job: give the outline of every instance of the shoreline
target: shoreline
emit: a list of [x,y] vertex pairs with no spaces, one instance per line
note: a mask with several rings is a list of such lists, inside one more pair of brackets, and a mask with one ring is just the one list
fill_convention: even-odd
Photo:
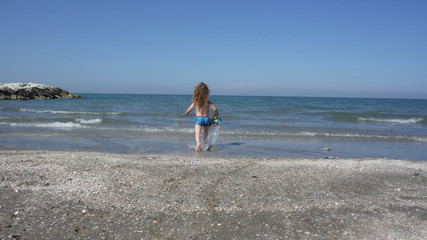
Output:
[[[263,158],[270,157],[280,159],[286,158],[297,159],[362,159],[366,158],[381,159],[393,159],[405,161],[426,161],[427,149],[424,144],[412,144],[397,142],[389,142],[385,143],[365,141],[356,142],[307,140],[302,141],[294,140],[288,140],[278,141],[274,140],[232,139],[222,137],[216,144],[215,150],[209,152],[203,151],[200,155],[217,158]],[[22,150],[69,151],[87,151],[85,152],[131,155],[163,155],[188,157],[195,156],[194,152],[195,146],[193,134],[178,140],[173,138],[159,137],[142,138],[136,137],[110,137],[74,135],[53,134],[49,135],[14,133],[16,134],[0,134],[3,138],[0,146],[0,150]]]
[[380,159],[325,159],[192,157],[159,155],[128,155],[91,152],[31,150],[2,150],[0,152],[0,239],[16,238],[27,239],[85,239],[89,238],[106,239],[190,239],[296,239],[300,238],[323,239],[395,239],[427,239],[427,186],[427,162]]

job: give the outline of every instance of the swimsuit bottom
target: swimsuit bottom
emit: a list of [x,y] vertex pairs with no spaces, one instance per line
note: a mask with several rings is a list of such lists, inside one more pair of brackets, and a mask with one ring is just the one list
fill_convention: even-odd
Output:
[[212,125],[212,123],[208,116],[197,116],[196,118],[195,125],[206,126],[208,127]]

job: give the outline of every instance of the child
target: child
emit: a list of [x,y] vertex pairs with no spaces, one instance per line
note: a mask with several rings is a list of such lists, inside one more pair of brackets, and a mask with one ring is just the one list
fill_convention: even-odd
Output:
[[214,111],[217,116],[219,115],[218,111],[211,101],[208,99],[210,91],[208,87],[205,83],[201,82],[193,91],[193,96],[192,103],[188,109],[186,110],[185,115],[186,117],[195,107],[196,109],[195,134],[195,138],[197,146],[196,147],[196,151],[200,151],[201,146],[200,140],[201,130],[203,126],[204,133],[203,137],[205,143],[207,139],[209,127],[213,124],[212,123],[209,118],[209,106]]

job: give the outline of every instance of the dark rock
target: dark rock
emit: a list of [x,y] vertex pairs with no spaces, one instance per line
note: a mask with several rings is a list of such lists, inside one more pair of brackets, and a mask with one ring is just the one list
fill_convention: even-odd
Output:
[[49,86],[41,84],[25,83],[13,83],[1,84],[0,82],[0,100],[19,100],[42,99],[68,99],[81,98],[80,96],[72,94],[64,90],[57,87]]

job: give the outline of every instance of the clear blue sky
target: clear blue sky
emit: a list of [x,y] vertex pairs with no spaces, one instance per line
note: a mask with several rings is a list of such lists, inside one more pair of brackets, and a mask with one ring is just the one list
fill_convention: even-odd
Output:
[[212,94],[304,96],[390,97],[407,98],[427,98],[427,0],[405,0],[365,0],[333,1],[323,0],[279,1],[226,0],[155,0],[151,1],[73,0],[0,0],[0,82],[31,82],[52,85],[77,93],[157,93],[190,94],[197,82],[204,81],[210,86]]

